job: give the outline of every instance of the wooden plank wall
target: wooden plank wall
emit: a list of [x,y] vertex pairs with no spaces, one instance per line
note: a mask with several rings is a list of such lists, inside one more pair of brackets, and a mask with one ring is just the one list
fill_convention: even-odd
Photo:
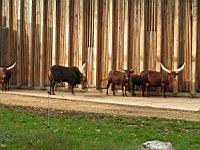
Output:
[[101,80],[107,77],[108,72],[112,69],[129,68],[135,68],[135,72],[139,73],[143,70],[160,70],[159,64],[160,60],[164,65],[170,69],[181,66],[185,61],[186,65],[185,68],[180,74],[174,88],[174,92],[178,91],[189,92],[194,94],[200,91],[200,54],[200,32],[199,28],[200,24],[200,5],[198,0],[164,0],[162,1],[156,0],[57,0],[0,0],[0,66],[9,66],[17,59],[17,65],[12,74],[12,84],[18,87],[38,87],[43,88],[49,85],[47,74],[48,68],[52,65],[57,64],[69,66],[77,65],[79,68],[86,60],[87,64],[86,74],[89,82],[99,88],[105,88],[106,82]]

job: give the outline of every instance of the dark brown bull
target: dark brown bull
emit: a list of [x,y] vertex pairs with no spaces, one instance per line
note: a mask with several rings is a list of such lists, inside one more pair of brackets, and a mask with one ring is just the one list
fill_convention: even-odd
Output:
[[4,67],[0,68],[0,79],[2,86],[2,91],[4,91],[5,89],[5,91],[9,90],[10,86],[11,71],[14,67],[15,67],[16,63],[15,61],[10,67]]
[[135,93],[135,89],[136,85],[140,88],[142,88],[142,85],[146,84],[145,83],[143,79],[142,77],[141,79],[141,76],[137,74],[131,74],[130,79],[131,83],[132,95],[133,96],[137,95]]
[[161,62],[161,67],[166,73],[167,71],[167,74],[161,73],[163,72],[153,71],[142,71],[140,75],[143,80],[144,80],[144,84],[142,86],[142,94],[144,97],[145,88],[147,88],[147,92],[148,92],[148,88],[151,87],[161,87],[161,89],[163,97],[166,97],[165,94],[166,89],[171,85],[172,86],[176,77],[181,70],[183,70],[183,69],[185,65],[185,63],[178,69],[172,71],[163,66]]
[[[48,77],[50,81],[50,89],[49,93],[55,95],[54,91],[54,87],[57,83],[66,82],[70,85],[72,94],[74,94],[73,87],[77,84],[82,84],[83,86],[86,85],[87,79],[80,71],[76,66],[71,67],[67,67],[58,65],[51,66],[48,72]],[[86,64],[84,63],[82,67],[82,69],[84,68]]]
[[115,95],[115,85],[121,85],[122,89],[122,96],[124,96],[124,86],[125,88],[125,96],[127,96],[126,91],[126,86],[124,85],[128,84],[128,83],[130,76],[130,74],[133,72],[130,70],[124,70],[124,72],[115,70],[111,70],[108,75],[107,92],[107,96],[108,94],[108,90],[111,83],[112,83],[112,87],[113,95]]

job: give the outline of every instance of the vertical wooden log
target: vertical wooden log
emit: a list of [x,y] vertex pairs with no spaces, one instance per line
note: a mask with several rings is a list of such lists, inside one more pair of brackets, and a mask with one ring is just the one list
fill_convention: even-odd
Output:
[[79,6],[78,11],[78,38],[77,36],[78,40],[78,55],[79,53],[78,59],[79,69],[82,65],[83,59],[83,41],[82,43],[83,39],[83,0],[79,0],[78,3]]
[[6,0],[5,3],[5,13],[6,17],[5,24],[6,22],[5,27],[8,28],[9,28],[9,18],[10,20],[9,13],[9,0]]
[[3,0],[0,0],[0,27],[2,27],[2,20],[3,10],[3,6],[2,3],[3,5]]
[[144,70],[144,57],[145,43],[145,0],[141,0],[141,21],[140,36],[140,72]]
[[188,58],[188,63],[190,72],[189,73],[189,83],[190,83],[189,87],[189,91],[191,91],[191,86],[192,88],[191,84],[192,78],[192,70],[191,72],[192,68],[192,13],[191,2],[190,0],[186,1],[188,2],[189,18],[188,16],[188,52],[189,50],[188,55],[189,55]]
[[140,73],[140,68],[139,70],[140,62],[140,32],[141,18],[140,20],[141,16],[141,1],[137,1],[139,2],[135,4],[137,4],[136,7],[137,7],[136,10],[136,15],[135,13],[136,21],[136,30],[135,35],[136,33],[135,38],[136,36],[135,45],[135,62],[133,66],[133,68],[136,68],[136,73]]
[[88,51],[87,60],[87,73],[88,81],[91,85],[92,81],[92,75],[93,77],[92,71],[93,73],[92,69],[92,65],[93,61],[92,63],[93,58],[92,60],[93,54],[93,49],[91,41],[92,30],[93,22],[92,23],[93,19],[93,10],[92,12],[93,5],[93,1],[89,0],[91,1],[88,1],[88,13],[89,15],[87,19],[88,19],[87,22],[88,20],[87,29],[88,29],[87,32],[88,37],[87,38],[87,53]]
[[117,41],[116,46],[117,44],[116,50],[116,54],[117,56],[115,62],[116,60],[116,69],[119,69],[121,67],[120,64],[120,60],[121,56],[120,55],[121,38],[120,33],[121,35],[120,28],[120,19],[123,19],[121,18],[120,17],[120,0],[117,0],[116,3],[116,12],[114,13],[117,13],[117,18],[116,16],[117,22],[116,20],[117,24],[116,26],[117,30],[116,28],[117,34],[117,38],[116,43]]
[[29,19],[28,17],[29,22],[28,31],[29,39],[28,43],[29,41],[29,57],[28,72],[28,87],[32,87],[33,83],[33,75],[32,77],[33,73],[33,58],[32,60],[33,56],[32,43],[32,0],[30,0],[29,3]]
[[17,68],[17,74],[16,72],[17,76],[17,87],[19,88],[21,85],[21,66],[22,64],[21,59],[22,61],[21,56],[21,31],[22,33],[21,28],[21,1],[17,1],[17,60],[18,64],[17,62],[18,65],[16,66]]
[[132,29],[132,37],[131,41],[132,49],[132,57],[131,68],[133,64],[136,64],[136,55],[137,51],[136,47],[137,45],[137,41],[136,43],[137,36],[136,31],[138,30],[136,30],[138,26],[137,25],[137,17],[138,17],[136,13],[137,7],[138,6],[137,3],[138,5],[137,1],[133,1],[132,3],[133,3],[132,9],[133,7],[132,14],[133,18],[131,19],[132,21],[133,26]]
[[43,25],[44,27],[43,23],[44,9],[43,10],[44,2],[43,0],[40,0],[40,88],[44,88],[44,50],[43,35],[43,27],[44,29]]
[[70,4],[70,0],[66,0],[66,19],[65,17],[66,21],[65,34],[66,38],[65,36],[65,48],[66,46],[65,51],[65,57],[66,55],[65,59],[66,57],[65,62],[65,66],[69,66],[69,53],[70,43],[69,40],[70,36],[69,32],[70,34],[69,28],[70,30],[70,21],[69,16],[70,12],[69,14],[70,9],[69,4]]
[[[174,61],[173,68],[176,69],[178,68],[178,64],[179,50],[179,17],[180,13],[179,15],[180,11],[180,2],[181,1],[177,0],[175,2],[175,14],[174,19],[175,17],[174,24]],[[175,79],[173,91],[175,93],[179,92],[178,91],[178,79]]]
[[113,0],[109,0],[109,4],[107,5],[109,5],[108,12],[108,32],[109,30],[108,35],[108,56],[109,54],[108,59],[108,70],[109,72],[112,68],[112,58],[113,42],[113,31],[112,33],[113,29]]
[[53,34],[52,49],[52,65],[55,65],[56,63],[56,0],[53,0],[52,3],[53,7],[52,5],[53,9],[52,12],[53,10],[53,20],[52,18],[53,22]]
[[153,70],[156,70],[156,64],[157,50],[157,35],[156,28],[157,14],[157,0],[154,0],[154,4],[152,5],[154,5],[153,9],[154,7],[153,11],[154,15],[153,16],[153,21],[152,19],[153,23]]
[[153,5],[154,7],[153,3],[154,5],[154,0],[151,0],[150,3],[150,7],[149,5],[150,9],[150,19],[149,17],[150,21],[150,25],[149,38],[149,62],[148,60],[149,64],[148,66],[150,67],[147,69],[152,70],[153,70],[153,58],[154,60],[153,56],[154,58],[153,52],[154,54],[153,39],[153,7],[154,9]]
[[8,0],[4,1],[6,2],[6,36],[7,40],[6,43],[7,41],[6,46],[6,52],[7,50],[6,54],[6,58],[9,58],[9,59],[6,59],[5,61],[6,65],[10,65],[11,61],[10,63],[10,54],[11,56],[10,46],[10,37],[11,39],[10,35],[11,31],[10,33],[10,1]]
[[196,84],[197,82],[196,77],[197,79],[196,72],[197,74],[196,68],[196,64],[197,58],[196,60],[197,52],[197,26],[198,22],[197,17],[198,19],[197,15],[198,9],[198,0],[193,0],[192,3],[192,68],[191,72],[192,70],[191,83],[191,95],[192,95],[196,94],[197,88],[197,84]]
[[156,71],[160,71],[160,66],[161,56],[162,40],[162,2],[163,1],[159,0],[157,2],[157,45],[156,60]]
[[122,67],[127,68],[128,68],[128,0],[124,0],[124,66]]
[[92,85],[93,83],[93,85],[97,85],[97,54],[98,40],[98,36],[97,38],[98,34],[98,1],[96,0],[94,2],[94,40],[93,55],[93,78],[94,76],[93,81]]

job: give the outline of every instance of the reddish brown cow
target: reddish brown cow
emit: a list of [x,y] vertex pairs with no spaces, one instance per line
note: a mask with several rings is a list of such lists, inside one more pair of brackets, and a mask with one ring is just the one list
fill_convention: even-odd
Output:
[[2,85],[2,91],[5,90],[5,91],[9,90],[9,84],[11,76],[11,70],[15,67],[16,63],[15,61],[10,67],[6,67],[0,68],[0,81]]
[[161,87],[161,89],[163,97],[166,97],[165,92],[167,88],[171,85],[173,85],[173,83],[175,79],[175,78],[182,69],[183,71],[183,69],[185,65],[185,63],[178,69],[172,71],[163,66],[161,62],[161,68],[168,73],[166,74],[160,72],[154,71],[142,71],[140,75],[143,80],[144,80],[144,84],[142,86],[142,94],[144,97],[144,92],[147,85],[147,92],[149,87]]
[[130,76],[130,74],[133,72],[130,70],[124,70],[124,72],[119,71],[115,70],[111,70],[108,75],[107,92],[107,96],[108,94],[108,90],[111,83],[112,83],[112,87],[113,95],[115,95],[115,90],[114,92],[115,85],[121,85],[122,87],[122,96],[124,96],[124,86],[125,88],[125,96],[127,96],[126,91],[126,86],[124,85],[128,84],[128,83]]

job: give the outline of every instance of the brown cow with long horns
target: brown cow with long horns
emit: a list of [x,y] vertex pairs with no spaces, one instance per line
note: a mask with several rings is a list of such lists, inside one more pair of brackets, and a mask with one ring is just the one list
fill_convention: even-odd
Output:
[[5,91],[9,90],[9,84],[11,76],[11,70],[15,67],[16,63],[16,60],[11,66],[7,67],[1,67],[0,70],[0,81],[2,85],[2,91],[4,91],[5,89]]
[[161,73],[163,72],[153,71],[142,71],[140,74],[141,78],[144,80],[144,84],[142,86],[142,94],[144,97],[144,94],[146,86],[147,86],[147,92],[149,87],[161,87],[161,89],[163,97],[166,97],[165,92],[167,88],[171,85],[173,85],[175,79],[179,72],[182,71],[185,66],[185,62],[180,68],[174,70],[170,70],[165,67],[161,62],[160,64],[162,69],[166,72],[167,72],[167,74]]

